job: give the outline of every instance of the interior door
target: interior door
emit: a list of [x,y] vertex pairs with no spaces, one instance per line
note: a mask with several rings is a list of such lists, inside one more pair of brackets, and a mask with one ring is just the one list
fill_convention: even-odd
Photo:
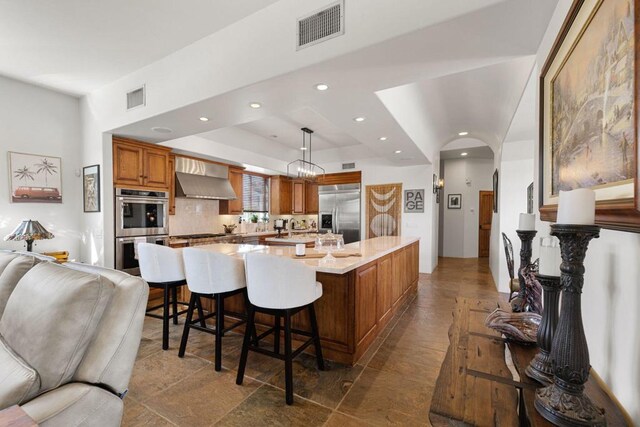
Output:
[[479,191],[479,227],[478,250],[478,257],[488,257],[490,250],[490,244],[491,228],[493,208],[493,191]]

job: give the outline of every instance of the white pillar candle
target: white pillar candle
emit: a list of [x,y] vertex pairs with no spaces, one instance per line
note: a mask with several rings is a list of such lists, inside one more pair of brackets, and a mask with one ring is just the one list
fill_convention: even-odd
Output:
[[283,226],[283,220],[279,219],[275,221],[275,227],[282,228]]
[[539,273],[543,275],[560,277],[561,273],[560,268],[561,261],[562,263],[560,248],[558,239],[552,236],[547,237],[540,238],[539,267]]
[[303,243],[297,243],[295,247],[297,257],[298,256],[304,256],[306,252],[306,245]]
[[556,224],[563,224],[593,225],[595,221],[595,193],[593,190],[584,188],[585,189],[577,189],[570,191],[560,191]]
[[535,230],[535,214],[521,213],[520,212],[518,230],[529,230],[527,231]]

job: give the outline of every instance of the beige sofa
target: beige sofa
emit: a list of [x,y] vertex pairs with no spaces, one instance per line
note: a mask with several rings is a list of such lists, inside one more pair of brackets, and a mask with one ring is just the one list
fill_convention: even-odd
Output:
[[148,294],[148,285],[140,278],[113,270],[72,263],[63,266],[28,255],[0,251],[0,410],[17,403],[34,421],[44,426],[119,426],[122,420],[123,402],[140,342]]

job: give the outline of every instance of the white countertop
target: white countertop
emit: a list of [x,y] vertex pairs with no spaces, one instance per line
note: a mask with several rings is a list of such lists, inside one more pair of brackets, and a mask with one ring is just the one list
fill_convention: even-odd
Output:
[[[257,232],[243,233],[229,233],[224,236],[233,236],[250,237],[277,234],[277,231],[273,230],[268,231]],[[318,231],[314,229],[307,229],[305,230],[292,230],[292,234],[312,233],[316,233]],[[174,243],[186,243],[189,241],[186,239],[177,239],[173,236],[170,236],[171,241]],[[288,230],[283,230],[281,235],[288,235]]]
[[289,237],[285,235],[285,237],[277,238],[279,237],[271,237],[264,239],[267,242],[273,242],[283,244],[287,244],[294,245],[300,243],[304,244],[311,243],[315,242],[316,238],[315,234],[312,236],[302,235]]
[[[379,237],[345,245],[345,251],[356,252],[363,255],[358,257],[337,258],[334,264],[322,264],[319,259],[299,259],[298,262],[303,262],[319,272],[335,274],[344,274],[359,267],[375,260],[420,240],[415,237],[391,236]],[[280,256],[285,256],[290,257],[295,254],[295,246],[273,246],[242,244],[231,244],[219,243],[217,244],[198,246],[198,249],[209,250],[233,256],[237,256],[241,257],[245,254],[250,252],[265,253]],[[308,248],[306,252],[313,253],[314,249]]]

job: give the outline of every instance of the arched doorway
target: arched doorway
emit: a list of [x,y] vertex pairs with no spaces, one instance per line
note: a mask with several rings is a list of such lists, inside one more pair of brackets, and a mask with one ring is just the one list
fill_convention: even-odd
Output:
[[438,252],[440,257],[468,258],[489,257],[493,199],[494,153],[490,146],[476,138],[460,138],[449,143],[440,150],[440,177],[444,179],[444,188],[442,189],[439,210],[439,245]]

